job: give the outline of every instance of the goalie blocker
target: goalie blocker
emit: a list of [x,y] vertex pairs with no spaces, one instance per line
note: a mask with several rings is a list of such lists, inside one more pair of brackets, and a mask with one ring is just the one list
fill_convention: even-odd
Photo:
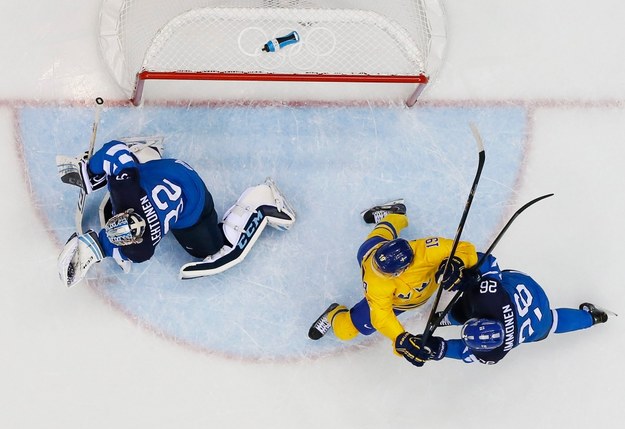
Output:
[[180,272],[180,279],[189,279],[221,273],[243,261],[264,229],[267,225],[280,230],[287,230],[294,224],[297,214],[270,177],[262,184],[246,189],[233,206],[225,213],[222,223],[223,232],[228,243],[222,247],[218,253],[209,256],[202,261],[189,263],[182,266]]
[[65,246],[58,259],[58,267],[59,275],[63,283],[69,287],[73,286],[82,280],[85,276],[88,270],[96,263],[104,259],[105,255],[98,239],[98,235],[92,229],[83,234],[79,235],[75,233],[69,238]]

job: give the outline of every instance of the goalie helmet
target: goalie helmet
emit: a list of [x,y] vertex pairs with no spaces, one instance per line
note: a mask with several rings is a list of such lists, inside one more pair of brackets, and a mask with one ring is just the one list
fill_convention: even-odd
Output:
[[486,319],[471,318],[462,326],[461,335],[463,341],[468,348],[477,351],[485,351],[492,350],[502,345],[504,340],[504,331],[503,326],[499,321]]
[[398,276],[411,264],[414,258],[414,253],[408,241],[399,237],[398,239],[388,241],[381,245],[375,252],[372,259],[375,270],[386,276]]
[[117,246],[124,246],[141,243],[143,241],[142,237],[146,228],[146,221],[132,209],[129,209],[121,213],[115,215],[106,222],[105,229],[106,235],[110,242]]

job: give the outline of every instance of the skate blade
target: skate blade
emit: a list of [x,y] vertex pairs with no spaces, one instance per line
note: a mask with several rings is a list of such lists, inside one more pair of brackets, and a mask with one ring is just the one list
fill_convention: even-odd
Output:
[[403,198],[399,198],[401,199],[392,200],[382,204],[376,205],[373,206],[360,212],[360,217],[365,216],[363,215],[374,207],[379,207],[390,206],[396,204],[404,204],[405,200]]

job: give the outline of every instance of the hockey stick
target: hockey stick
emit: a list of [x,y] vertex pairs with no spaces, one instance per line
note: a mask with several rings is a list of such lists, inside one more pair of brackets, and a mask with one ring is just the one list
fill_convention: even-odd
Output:
[[[461,219],[459,223],[450,254],[444,267],[441,275],[437,281],[439,285],[444,278],[449,264],[455,254],[473,200],[479,181],[485,162],[485,152],[482,138],[476,126],[472,123],[469,123],[478,148],[478,165],[474,180],[467,199]],[[427,340],[433,331],[432,326],[435,318],[436,310],[442,295],[442,287],[439,287],[428,318],[422,338],[422,344],[425,344]]]
[[[93,125],[92,128],[92,133],[87,154],[87,161],[93,155],[96,137],[100,119],[100,115],[104,101],[101,97],[95,98],[96,106]],[[79,235],[83,233],[82,223],[84,212],[86,196],[86,193],[82,188],[79,194],[75,216],[75,220],[76,230]]]
[[[485,251],[476,264],[475,267],[480,267],[486,259],[492,252],[505,233],[514,221],[521,213],[534,204],[555,194],[551,193],[536,198],[530,201],[517,210],[502,229],[486,251]],[[432,334],[438,326],[438,325],[449,312],[461,297],[464,291],[457,291],[454,296],[445,308],[434,319],[432,324],[427,326],[429,332],[428,336]]]

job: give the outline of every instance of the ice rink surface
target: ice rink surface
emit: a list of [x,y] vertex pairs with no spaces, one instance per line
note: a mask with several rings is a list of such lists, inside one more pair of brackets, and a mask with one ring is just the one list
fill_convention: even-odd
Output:
[[[625,163],[625,56],[623,49],[625,7],[613,0],[591,6],[576,0],[544,2],[446,1],[448,46],[442,69],[415,108],[314,106],[250,107],[221,104],[188,108],[157,104],[137,109],[126,105],[98,55],[96,33],[99,4],[34,0],[27,14],[19,5],[2,5],[3,82],[0,86],[0,131],[2,135],[3,252],[0,309],[0,373],[2,380],[0,426],[10,428],[201,428],[438,427],[580,428],[613,426],[625,418],[621,403],[625,388],[619,357],[625,348],[620,317],[587,331],[549,337],[545,342],[521,346],[495,367],[445,360],[416,369],[393,355],[390,343],[378,335],[346,345],[328,337],[315,344],[304,337],[309,323],[334,299],[351,306],[361,295],[354,253],[368,230],[358,219],[358,212],[372,202],[404,195],[413,221],[405,236],[453,235],[473,173],[475,157],[468,121],[477,123],[484,134],[488,162],[466,229],[466,237],[484,249],[515,208],[535,197],[552,191],[556,195],[522,214],[495,250],[502,267],[527,271],[545,287],[553,306],[575,306],[587,300],[622,314],[625,300],[620,249],[623,238]],[[266,231],[244,264],[216,278],[179,282],[176,269],[187,259],[171,240],[163,242],[153,263],[135,267],[129,277],[117,273],[113,264],[99,264],[87,284],[68,290],[57,281],[56,256],[71,230],[75,193],[56,178],[54,154],[79,154],[88,140],[92,118],[91,102],[98,95],[107,100],[98,141],[141,133],[165,135],[166,154],[183,158],[197,168],[212,188],[221,214],[246,187],[273,175],[299,211],[298,223],[290,232]],[[418,333],[428,308],[403,320]],[[245,272],[255,272],[254,283]]]

